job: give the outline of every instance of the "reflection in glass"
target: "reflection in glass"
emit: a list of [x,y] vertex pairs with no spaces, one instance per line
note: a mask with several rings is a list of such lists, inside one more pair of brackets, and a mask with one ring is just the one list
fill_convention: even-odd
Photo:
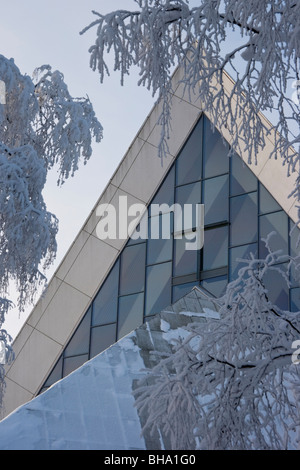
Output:
[[[289,306],[289,291],[287,283],[284,279],[282,274],[276,270],[268,270],[264,276],[263,281],[268,292],[267,295],[271,302],[278,307],[284,310],[287,310]],[[278,270],[279,269],[286,273],[287,267],[286,263],[278,266]]]
[[166,177],[164,181],[157,192],[152,201],[151,204],[168,204],[170,207],[174,202],[174,185],[175,171],[175,167],[173,166]]
[[230,188],[232,196],[244,193],[255,191],[257,190],[257,181],[256,177],[243,161],[236,153],[231,158],[231,173]]
[[77,356],[65,358],[63,364],[63,377],[65,377],[88,361],[89,357],[88,354]]
[[257,193],[252,193],[244,195],[237,196],[230,199],[231,223],[230,231],[231,241],[231,246],[236,245],[240,245],[255,242],[257,239]]
[[93,302],[92,311],[92,326],[115,322],[117,319],[118,290],[119,268],[119,260],[118,260],[111,271],[95,298]]
[[72,356],[77,355],[84,354],[89,352],[89,339],[90,335],[91,317],[91,309],[90,307],[87,313],[86,313],[67,346],[64,352],[64,357]]
[[216,228],[205,230],[204,238],[203,257],[203,271],[214,269],[228,265],[228,227],[226,226]]
[[300,288],[295,288],[290,290],[290,308],[291,312],[300,312]]
[[178,300],[191,291],[194,286],[198,286],[199,285],[199,281],[195,281],[193,282],[187,283],[173,286],[172,293],[172,303],[176,302]]
[[176,203],[180,204],[183,207],[184,204],[196,204],[201,202],[201,185],[200,181],[195,183],[189,184],[182,186],[176,188]]
[[193,181],[199,180],[201,178],[202,158],[202,138],[203,118],[200,119],[191,134],[180,154],[176,162],[176,184],[179,185],[189,183]]
[[229,148],[228,144],[223,142],[222,138],[219,132],[216,130],[213,132],[210,121],[206,117],[204,120],[204,146],[203,151],[204,169],[204,173],[203,177],[207,178],[223,174],[229,172],[229,155],[228,157]]
[[276,211],[281,210],[281,207],[267,190],[260,182],[259,185],[259,189],[260,193],[259,202],[259,213],[262,214]]
[[145,315],[150,315],[155,313],[159,313],[164,307],[168,306],[171,302],[171,289],[172,267],[172,262],[168,262],[148,267],[146,274],[146,298]]
[[201,286],[214,296],[218,298],[218,297],[222,296],[225,292],[227,284],[227,276],[219,276],[217,277],[208,279],[201,281]]
[[130,295],[119,298],[119,306],[118,329],[118,339],[122,337],[130,332],[139,326],[143,323],[143,315],[144,293]]
[[116,342],[116,324],[111,324],[97,327],[93,327],[91,331],[91,339],[90,358],[95,356]]
[[[149,237],[147,245],[147,263],[148,265],[170,260],[172,259],[173,235],[172,237],[173,229],[173,213],[168,214],[161,214],[161,215],[149,218]],[[165,238],[168,236],[170,238]]]
[[205,225],[226,220],[228,220],[228,175],[224,175],[219,177],[209,179],[204,181],[203,185],[204,195],[205,219]]
[[282,250],[282,255],[288,255],[288,219],[287,214],[283,211],[273,213],[261,216],[259,217],[260,225],[260,232],[259,255],[262,259],[264,257],[268,254],[265,244],[262,240],[262,238],[266,239],[271,232],[275,232],[275,234],[270,238],[269,243],[270,249],[273,251]]
[[120,295],[129,294],[139,292],[144,290],[145,265],[145,261],[146,243],[135,245],[125,247],[121,255],[120,270]]
[[173,271],[173,276],[180,276],[197,272],[198,260],[197,253],[199,252],[195,250],[186,250],[186,243],[192,242],[183,237],[181,239],[179,238],[174,239],[174,248]]
[[241,261],[238,261],[238,259],[250,259],[251,252],[256,259],[258,255],[257,243],[253,244],[245,245],[239,247],[231,248],[229,252],[229,267],[230,265],[229,273],[229,277],[230,281],[237,278],[239,269],[247,265]]
[[43,387],[49,387],[55,383],[62,378],[62,377],[63,357],[61,356],[51,373],[48,378]]

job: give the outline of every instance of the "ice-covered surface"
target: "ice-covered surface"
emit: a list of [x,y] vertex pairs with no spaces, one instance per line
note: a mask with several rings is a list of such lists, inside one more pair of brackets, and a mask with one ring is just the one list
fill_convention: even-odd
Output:
[[65,449],[83,449],[87,450],[98,449],[110,450],[151,449],[160,449],[163,441],[162,436],[149,436],[141,437],[141,427],[140,418],[135,407],[132,392],[138,379],[146,374],[145,368],[153,367],[156,358],[151,352],[156,351],[160,354],[169,351],[172,346],[172,339],[186,336],[185,326],[193,321],[205,321],[205,317],[200,319],[198,313],[209,316],[217,309],[217,305],[210,301],[202,291],[194,288],[189,294],[162,312],[72,373],[55,384],[45,392],[15,411],[0,423],[0,449],[36,449]]

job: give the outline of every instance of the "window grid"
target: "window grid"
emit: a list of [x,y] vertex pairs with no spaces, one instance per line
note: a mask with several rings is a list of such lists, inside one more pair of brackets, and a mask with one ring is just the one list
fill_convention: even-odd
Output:
[[[92,358],[91,352],[92,348],[92,335],[95,328],[115,326],[114,342],[121,338],[118,336],[120,299],[130,296],[143,294],[143,321],[161,310],[145,315],[147,298],[147,273],[151,268],[172,262],[172,267],[169,298],[171,304],[177,300],[175,293],[182,292],[194,285],[201,285],[208,289],[210,282],[223,285],[225,280],[230,281],[230,277],[232,268],[230,260],[231,256],[231,250],[256,246],[259,251],[260,229],[260,219],[266,215],[285,212],[274,204],[272,211],[260,213],[261,199],[261,184],[255,177],[255,185],[253,178],[249,176],[251,183],[247,191],[242,189],[238,192],[232,193],[233,181],[233,158],[240,158],[236,156],[228,156],[228,148],[224,148],[223,158],[228,158],[227,172],[216,170],[214,176],[210,174],[205,178],[205,159],[204,150],[206,137],[204,130],[210,122],[202,115],[194,129],[198,126],[199,130],[202,134],[202,144],[201,152],[197,149],[202,161],[200,178],[192,181],[186,181],[181,184],[177,183],[179,179],[177,174],[180,160],[180,156],[184,153],[185,145],[182,149],[172,167],[169,171],[154,198],[156,197],[165,182],[172,172],[173,186],[169,199],[176,203],[176,189],[194,185],[200,184],[200,199],[198,203],[204,203],[204,188],[205,182],[227,175],[227,216],[224,220],[220,220],[213,223],[205,224],[205,232],[223,227],[228,228],[226,264],[213,269],[203,270],[203,255],[205,248],[205,236],[204,238],[204,249],[193,252],[196,257],[195,264],[197,268],[192,273],[175,276],[174,270],[176,243],[173,237],[170,238],[172,257],[159,262],[148,262],[149,257],[147,248],[148,240],[144,241],[145,247],[144,274],[144,289],[121,295],[121,267],[123,251],[116,263],[119,263],[118,270],[118,292],[116,321],[104,323],[100,325],[93,325],[93,318],[94,300],[87,312],[90,310],[90,326],[88,352],[84,354],[80,354],[66,357],[64,351],[53,369],[53,378],[57,379],[61,368],[61,379],[64,375],[65,360],[72,358],[84,361]],[[232,202],[235,198],[257,194],[256,211],[257,230],[255,241],[231,244],[231,233],[230,228],[232,224]],[[288,293],[288,309],[295,305],[300,305],[300,300],[295,299],[295,294],[300,292],[293,284]],[[124,247],[133,246],[142,244],[140,240],[130,240]],[[51,373],[42,390],[51,384]],[[288,249],[291,254],[291,239],[288,235]],[[289,231],[293,222],[287,217]],[[220,138],[217,131],[210,136],[216,136],[216,139]],[[80,323],[70,341],[71,341],[81,324]],[[273,201],[272,195],[268,195],[269,200]],[[222,171],[226,164],[222,161]],[[148,223],[152,214],[148,214]],[[246,166],[245,171],[251,172]],[[264,187],[264,194],[268,193]],[[169,305],[163,305],[163,309]]]

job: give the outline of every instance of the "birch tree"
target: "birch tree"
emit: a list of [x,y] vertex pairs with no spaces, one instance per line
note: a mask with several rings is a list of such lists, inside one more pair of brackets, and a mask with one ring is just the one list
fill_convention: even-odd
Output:
[[[300,2],[291,0],[132,0],[136,7],[132,11],[120,10],[105,15],[93,10],[94,20],[81,32],[95,30],[95,42],[90,48],[90,67],[99,74],[101,83],[110,72],[106,55],[114,56],[114,71],[119,72],[123,84],[132,67],[138,67],[140,74],[138,85],[146,86],[162,104],[162,111],[158,121],[161,125],[160,159],[168,152],[168,141],[171,122],[171,100],[174,87],[181,84],[185,93],[197,98],[212,118],[213,124],[219,128],[226,127],[231,134],[231,148],[238,153],[242,151],[247,155],[249,163],[256,163],[258,150],[265,147],[266,137],[270,131],[275,145],[269,157],[281,159],[288,176],[293,172],[299,174],[300,150],[299,68],[300,62]],[[174,354],[159,363],[135,392],[137,409],[149,416],[144,429],[158,429],[169,435],[174,449],[282,449],[299,447],[299,366],[292,363],[292,342],[299,340],[300,331],[299,314],[284,312],[270,302],[264,281],[267,272],[276,268],[280,254],[270,252],[265,259],[245,260],[246,265],[239,273],[238,279],[229,285],[221,303],[220,320],[207,322],[206,326],[190,326],[190,336],[176,347]],[[223,74],[225,70],[233,77],[234,85],[229,93],[223,86]],[[174,69],[179,63],[182,68],[180,83],[171,80]],[[260,111],[271,117],[272,127],[269,131],[260,116]],[[300,202],[300,181],[298,177],[292,196]],[[221,84],[217,89],[213,83]],[[282,282],[289,282],[284,276]]]
[[[11,282],[15,283],[18,293],[18,307],[21,311],[28,302],[32,301],[39,286],[45,285],[47,268],[52,264],[56,254],[56,236],[58,229],[58,221],[55,215],[48,211],[42,193],[49,169],[58,167],[58,185],[63,184],[69,176],[73,176],[79,166],[80,161],[87,162],[92,152],[92,140],[99,142],[102,137],[102,127],[95,116],[92,105],[88,98],[72,98],[64,81],[63,75],[58,71],[53,71],[47,64],[35,70],[32,78],[21,73],[13,60],[0,56],[1,99],[0,104],[0,290],[0,329],[12,304],[9,298],[8,289]],[[0,343],[2,355],[7,362],[11,357],[11,339],[5,330],[0,330]],[[0,382],[3,386],[3,369],[0,365]]]
[[[293,348],[294,341],[299,347],[300,327],[300,315],[281,310],[269,300],[264,278],[269,270],[278,270],[278,261],[288,262],[289,270],[294,262],[278,252],[271,252],[267,237],[268,254],[265,259],[257,259],[251,256],[249,260],[243,260],[244,266],[240,269],[238,278],[228,285],[226,293],[220,300],[220,319],[207,319],[206,323],[193,323],[187,327],[187,333],[184,340],[175,342],[174,351],[149,371],[134,392],[138,413],[147,418],[142,432],[158,432],[169,439],[173,449],[238,450],[268,450],[300,449],[300,381],[299,358]],[[288,282],[288,272],[279,270],[284,282]]]
[[[110,74],[107,57],[114,55],[114,71],[119,71],[122,85],[132,67],[138,67],[140,74],[138,85],[145,86],[164,103],[159,120],[162,131],[159,154],[162,159],[168,149],[168,140],[171,123],[170,112],[172,89],[171,77],[175,66],[179,64],[183,69],[181,81],[186,92],[197,97],[213,118],[213,124],[230,130],[233,149],[239,152],[242,146],[250,162],[255,161],[258,148],[265,146],[266,128],[257,111],[268,112],[274,117],[273,128],[275,147],[270,157],[281,158],[287,169],[287,175],[299,170],[300,118],[299,101],[300,77],[299,72],[300,50],[300,3],[294,0],[199,0],[195,1],[181,0],[132,0],[136,7],[133,11],[119,10],[105,15],[93,10],[95,20],[82,31],[95,30],[95,43],[90,48],[90,67],[99,74],[101,82]],[[222,86],[217,92],[213,81],[223,84],[223,70],[228,70],[235,83],[231,93],[226,93]],[[299,179],[293,195],[299,199]],[[234,41],[229,41],[234,33]],[[197,6],[191,7],[191,2]]]

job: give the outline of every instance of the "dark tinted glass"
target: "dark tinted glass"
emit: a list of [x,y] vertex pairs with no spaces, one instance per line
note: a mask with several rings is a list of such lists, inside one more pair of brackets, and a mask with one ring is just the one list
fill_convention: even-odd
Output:
[[259,190],[260,194],[259,201],[259,210],[260,214],[281,210],[280,206],[272,196],[262,184],[259,184]]
[[174,303],[185,295],[189,293],[193,287],[199,285],[199,283],[200,282],[197,281],[193,282],[182,284],[177,285],[173,287],[172,292],[172,303]]
[[89,339],[90,335],[91,317],[91,307],[83,318],[81,322],[70,341],[67,346],[64,352],[65,357],[77,355],[84,354],[89,352]]
[[197,251],[191,250],[186,250],[186,244],[190,242],[184,236],[180,239],[174,239],[174,248],[173,271],[173,276],[180,276],[197,272]]
[[91,341],[90,356],[91,358],[95,356],[116,342],[116,324],[109,324],[111,325],[106,325],[92,328],[91,333]]
[[220,297],[221,296],[225,293],[227,282],[227,276],[220,276],[218,277],[212,278],[204,280],[201,282],[201,286],[206,289],[209,293],[216,297]]
[[300,288],[295,288],[290,290],[290,310],[293,312],[299,312],[300,310]]
[[228,175],[224,175],[219,177],[213,178],[207,180],[203,183],[205,214],[205,225],[226,220],[228,220],[228,210],[229,206],[228,199]]
[[172,262],[168,262],[148,267],[146,274],[146,297],[145,314],[150,315],[155,313],[159,313],[163,308],[171,304],[171,290],[172,268]]
[[[263,279],[266,288],[268,292],[268,297],[271,302],[281,309],[286,310],[289,308],[289,297],[288,286],[283,277],[281,273],[276,270],[268,270],[265,275]],[[287,267],[284,263],[284,265],[278,265],[278,268],[286,272]]]
[[[163,215],[149,218],[149,237],[147,245],[147,264],[153,264],[162,262],[167,261],[172,259],[173,235],[172,218],[173,220],[172,214],[165,214]],[[163,238],[163,236],[169,236],[169,238]],[[155,236],[159,236],[159,238],[152,238]]]
[[63,364],[63,377],[65,377],[88,361],[89,357],[87,354],[86,355],[82,355],[78,356],[65,358]]
[[206,118],[204,120],[204,142],[203,153],[204,169],[204,173],[203,177],[206,178],[216,176],[225,173],[229,172],[229,155],[228,157],[229,148],[228,144],[223,142],[222,138],[219,132],[216,130],[213,132],[210,121]]
[[176,162],[176,184],[179,185],[189,183],[193,181],[199,180],[201,178],[202,158],[202,137],[203,117],[198,122],[186,143],[179,156]]
[[182,186],[176,188],[176,203],[180,204],[183,207],[184,204],[196,204],[201,202],[201,185],[200,181],[195,183],[189,184]]
[[174,202],[174,187],[175,171],[175,167],[173,166],[169,172],[161,186],[151,202],[151,204],[168,204],[170,207]]
[[257,243],[254,244],[244,245],[239,247],[231,248],[229,252],[229,276],[230,280],[235,279],[238,275],[239,269],[247,265],[238,259],[250,259],[251,252],[257,259],[258,253]]
[[130,246],[125,247],[121,255],[120,268],[120,295],[129,294],[139,292],[144,290],[145,265],[146,243],[141,243],[141,244]]
[[288,218],[285,212],[281,211],[279,212],[273,213],[261,216],[259,217],[260,225],[260,232],[259,255],[261,257],[265,257],[268,252],[262,239],[262,238],[266,239],[271,232],[275,232],[275,235],[271,237],[269,241],[269,245],[272,251],[282,250],[282,255],[288,255]]
[[62,356],[61,356],[51,373],[48,378],[44,385],[44,387],[49,387],[55,383],[62,378],[63,358]]
[[127,334],[142,324],[143,320],[143,314],[144,294],[136,294],[134,295],[130,295],[123,297],[119,297],[119,306],[118,329],[118,338],[119,338]]
[[118,290],[119,268],[119,260],[118,260],[111,271],[93,302],[92,309],[92,326],[115,322],[117,318]]
[[230,185],[231,195],[236,195],[249,192],[256,191],[257,189],[257,180],[255,176],[252,172],[238,155],[234,154],[231,158],[231,176]]
[[257,240],[257,192],[231,198],[230,202],[231,226],[230,233],[231,239],[231,245],[238,245],[251,243]]
[[203,259],[203,271],[214,269],[228,265],[228,226],[223,226],[217,228],[206,230],[204,236]]

